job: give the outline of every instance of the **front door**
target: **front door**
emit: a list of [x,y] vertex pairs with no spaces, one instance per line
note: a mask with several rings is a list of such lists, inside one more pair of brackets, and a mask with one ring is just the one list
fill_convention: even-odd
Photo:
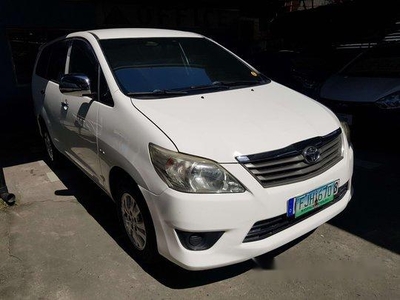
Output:
[[98,157],[97,137],[98,135],[98,116],[99,104],[96,100],[96,94],[98,86],[98,63],[95,55],[89,43],[80,39],[72,40],[72,46],[69,56],[69,64],[67,64],[67,73],[72,74],[77,73],[86,75],[90,79],[92,96],[85,96],[81,97],[62,94],[62,120],[63,132],[67,147],[66,152],[68,156],[98,182],[101,174]]
[[32,86],[34,87],[33,94],[37,111],[41,110],[41,105],[43,102],[44,113],[47,118],[46,127],[50,134],[55,145],[61,152],[65,152],[65,142],[63,139],[63,132],[61,116],[62,112],[62,96],[59,90],[59,79],[64,74],[66,66],[66,59],[69,46],[69,41],[65,40],[61,40],[49,45],[45,48],[42,51],[35,70],[36,74],[33,78]]

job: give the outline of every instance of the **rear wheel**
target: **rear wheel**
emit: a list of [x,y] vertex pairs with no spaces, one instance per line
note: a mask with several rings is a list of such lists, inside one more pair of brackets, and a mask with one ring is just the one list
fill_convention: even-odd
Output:
[[47,129],[48,128],[43,128],[43,135],[42,133],[45,148],[47,156],[46,157],[48,162],[51,167],[58,167],[62,166],[62,162],[63,158],[61,153],[56,149],[52,141],[49,133]]
[[123,228],[132,245],[132,250],[136,258],[146,263],[156,262],[159,258],[157,250],[157,246],[155,232],[150,213],[143,197],[139,192],[125,184],[119,188],[117,197],[118,211],[118,215]]

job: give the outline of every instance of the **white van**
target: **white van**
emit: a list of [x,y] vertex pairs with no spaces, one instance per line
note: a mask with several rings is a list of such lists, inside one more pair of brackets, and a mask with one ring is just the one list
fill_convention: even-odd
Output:
[[65,156],[73,162],[115,201],[121,222],[138,260],[151,262],[162,256],[186,269],[201,270],[234,264],[268,253],[312,231],[344,210],[352,196],[353,152],[346,128],[326,106],[270,80],[236,55],[209,38],[190,32],[142,28],[138,29],[103,29],[73,33],[49,43],[41,48],[34,70],[32,88],[37,120],[51,164]]

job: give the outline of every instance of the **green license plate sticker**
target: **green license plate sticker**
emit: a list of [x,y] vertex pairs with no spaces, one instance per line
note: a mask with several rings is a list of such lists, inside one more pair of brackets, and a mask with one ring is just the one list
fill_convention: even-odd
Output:
[[287,216],[289,217],[293,216],[296,218],[301,216],[332,201],[337,193],[339,186],[339,179],[318,188],[302,195],[289,199],[287,203]]

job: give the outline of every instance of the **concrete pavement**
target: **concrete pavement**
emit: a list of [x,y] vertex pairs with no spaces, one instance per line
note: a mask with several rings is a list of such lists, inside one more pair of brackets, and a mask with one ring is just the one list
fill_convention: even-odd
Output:
[[29,299],[53,300],[108,299],[252,299],[379,299],[390,300],[400,299],[400,184],[400,161],[397,150],[390,148],[383,150],[366,148],[356,149],[356,165],[354,178],[355,192],[353,199],[345,211],[330,222],[322,226],[300,243],[276,257],[273,263],[252,260],[229,267],[206,271],[190,272],[164,261],[154,266],[141,265],[132,258],[128,245],[117,222],[115,207],[112,201],[74,166],[68,164],[65,168],[53,170],[43,161],[43,148],[29,114],[22,123],[2,135],[3,142],[0,146],[0,156],[9,192],[16,194],[16,204],[10,207],[0,201],[0,300]]

